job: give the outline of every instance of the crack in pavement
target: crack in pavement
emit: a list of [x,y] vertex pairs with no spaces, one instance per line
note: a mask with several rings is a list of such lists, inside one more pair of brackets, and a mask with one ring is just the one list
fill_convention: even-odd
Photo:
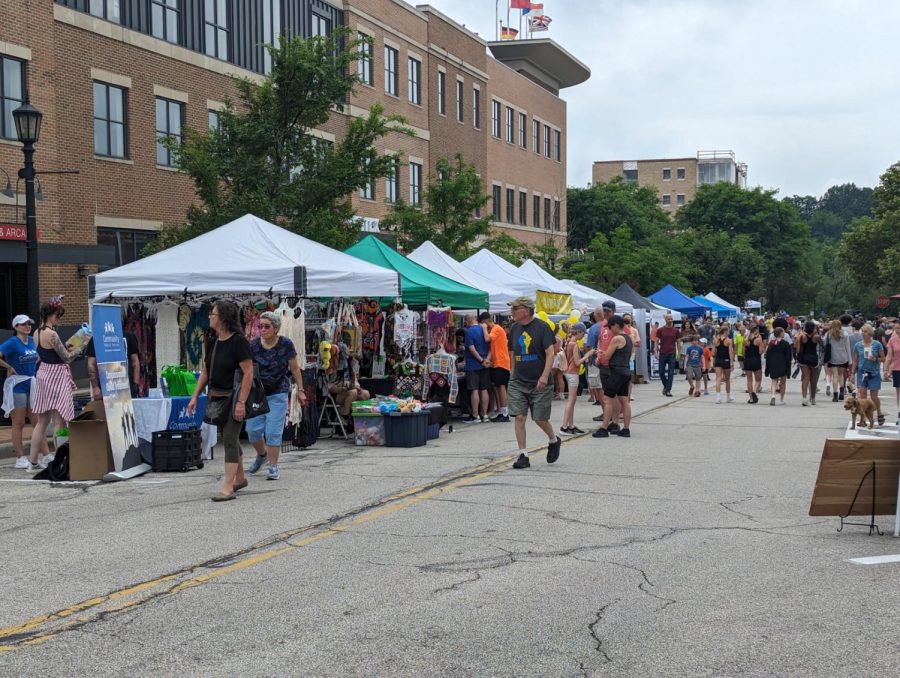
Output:
[[448,586],[437,588],[432,591],[433,595],[457,590],[467,584],[474,583],[481,579],[481,575],[480,571],[474,571],[474,577],[461,580]]
[[732,508],[730,507],[734,505],[739,504],[757,499],[763,498],[763,495],[751,494],[743,498],[725,502],[719,502],[719,505],[726,510],[735,514],[742,516],[750,521],[758,524],[760,522],[751,515]]
[[664,597],[649,591],[647,587],[655,588],[655,586],[649,578],[645,570],[641,568],[612,561],[607,561],[609,564],[636,571],[641,575],[643,581],[638,583],[638,589],[643,593],[649,596],[664,602],[662,606],[654,611],[659,612],[676,603],[677,600]]
[[596,611],[594,621],[588,624],[588,629],[591,636],[595,642],[595,651],[600,654],[606,663],[611,663],[611,658],[608,653],[603,647],[603,642],[597,632],[597,627],[603,619],[605,612],[610,606],[619,601],[619,599],[606,603]]

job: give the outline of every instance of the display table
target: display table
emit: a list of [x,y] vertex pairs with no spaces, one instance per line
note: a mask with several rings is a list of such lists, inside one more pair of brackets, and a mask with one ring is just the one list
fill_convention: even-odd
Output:
[[212,450],[217,441],[217,428],[203,422],[206,404],[206,395],[201,395],[198,399],[197,407],[193,416],[188,415],[187,406],[191,397],[179,396],[167,398],[139,398],[133,400],[136,426],[142,458],[152,464],[152,451],[151,444],[153,432],[165,430],[185,430],[197,428],[201,429],[201,441],[204,459],[212,459]]

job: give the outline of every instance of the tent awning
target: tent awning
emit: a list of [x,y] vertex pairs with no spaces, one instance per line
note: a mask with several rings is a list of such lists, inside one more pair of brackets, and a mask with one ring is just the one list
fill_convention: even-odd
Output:
[[616,304],[616,312],[620,314],[623,313],[633,313],[635,307],[630,303],[613,295],[609,295],[589,287],[570,279],[563,279],[562,282],[570,286],[579,296],[572,296],[576,300],[576,304],[581,304],[587,306],[589,311],[601,305],[604,301],[610,300]]
[[716,313],[719,316],[731,316],[736,315],[736,310],[730,307],[718,303],[704,296],[697,295],[691,298],[698,303],[705,306]]
[[488,309],[488,297],[487,293],[438,274],[405,257],[370,234],[344,252],[365,262],[396,271],[400,275],[403,299],[405,303],[418,306],[435,305],[444,305],[462,309]]
[[370,296],[395,297],[400,295],[399,275],[372,264],[362,264],[355,258],[248,214],[218,228],[156,254],[90,277],[90,298],[98,302],[111,298],[137,298],[188,293],[199,294],[275,294],[309,297],[347,297]]
[[705,314],[707,307],[698,303],[670,284],[669,284],[649,296],[650,300],[659,305],[676,310],[685,315],[692,317],[699,317]]
[[736,312],[740,311],[739,307],[727,301],[713,292],[710,292],[704,297],[727,308],[729,308]]
[[521,296],[528,296],[534,298],[537,289],[543,289],[537,282],[525,276],[513,265],[487,249],[483,248],[462,262],[465,267],[497,281],[502,284],[514,290]]
[[509,302],[521,295],[517,291],[476,271],[471,270],[442,251],[430,241],[426,241],[407,256],[407,258],[433,272],[468,286],[487,292],[489,299],[489,310],[493,313],[509,313]]
[[629,285],[623,282],[613,293],[614,297],[629,303],[636,309],[652,310],[656,306],[642,296]]

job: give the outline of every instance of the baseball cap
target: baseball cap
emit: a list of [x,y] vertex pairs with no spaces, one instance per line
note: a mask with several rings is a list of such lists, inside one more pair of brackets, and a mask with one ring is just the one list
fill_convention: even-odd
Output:
[[575,322],[570,328],[570,332],[586,332],[586,327],[584,323],[580,322]]
[[701,344],[707,344],[708,342],[709,341],[705,338],[701,338],[700,341]]
[[522,296],[515,299],[508,303],[509,307],[518,306],[526,307],[534,310],[535,306],[535,303],[533,299],[526,296]]
[[34,321],[27,315],[23,314],[19,314],[14,317],[12,321],[12,326],[14,327],[18,325],[23,324],[29,323],[34,324]]
[[611,300],[608,299],[602,302],[602,308],[607,309],[615,310],[616,308],[616,303]]

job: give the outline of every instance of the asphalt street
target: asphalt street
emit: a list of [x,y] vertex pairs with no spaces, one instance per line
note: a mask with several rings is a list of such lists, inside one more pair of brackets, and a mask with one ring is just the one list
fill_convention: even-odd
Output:
[[[209,499],[221,482],[221,457],[188,474],[153,474],[122,483],[55,485],[26,481],[10,460],[0,461],[0,675],[433,676],[501,675],[830,676],[896,675],[900,666],[896,617],[900,563],[858,565],[849,558],[900,553],[900,541],[853,526],[838,534],[838,518],[809,518],[809,504],[824,440],[843,435],[848,415],[821,393],[817,407],[800,407],[799,381],[789,382],[788,406],[748,405],[741,385],[736,403],[716,405],[713,397],[687,398],[684,381],[676,382],[675,398],[663,398],[656,383],[637,387],[631,439],[579,437],[565,442],[557,464],[545,463],[546,437],[529,423],[532,469],[511,470],[515,447],[512,424],[462,425],[421,449],[361,448],[328,440],[284,457],[278,482],[254,478],[232,503],[214,504]],[[580,402],[575,423],[585,429],[599,408]],[[887,536],[893,532],[893,515],[877,520]],[[554,403],[554,423],[561,421],[563,403]]]

